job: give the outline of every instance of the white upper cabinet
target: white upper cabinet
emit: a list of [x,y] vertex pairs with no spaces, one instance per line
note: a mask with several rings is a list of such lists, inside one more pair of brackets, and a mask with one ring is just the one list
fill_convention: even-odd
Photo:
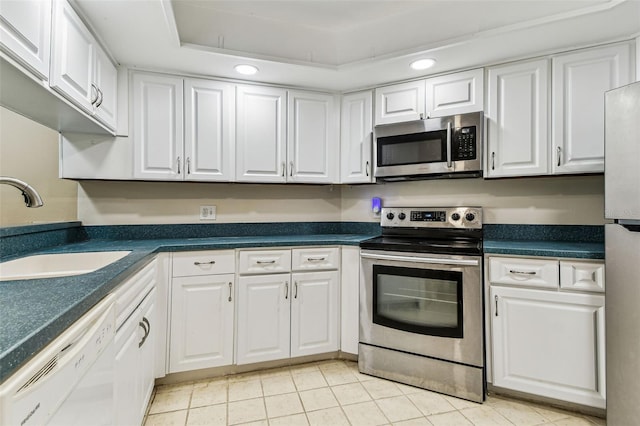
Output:
[[604,171],[604,93],[609,90],[630,83],[632,71],[630,44],[627,43],[586,50],[564,55],[558,55],[552,59],[552,173],[580,173]]
[[166,180],[182,180],[184,169],[182,163],[183,131],[183,79],[174,77],[149,74],[134,74],[132,80],[132,87],[134,166],[134,177],[139,179]]
[[423,118],[425,114],[425,80],[419,80],[410,82],[377,88],[375,90],[375,125],[386,124],[405,121],[416,120]]
[[483,69],[475,69],[467,71],[383,87],[375,89],[375,125],[415,120],[423,118],[445,116],[477,111],[483,111]]
[[67,1],[55,1],[54,6],[53,49],[50,86],[69,98],[89,113],[93,111],[93,105],[97,100],[99,95],[93,83],[93,79],[95,39],[83,22]]
[[234,179],[235,145],[235,86],[228,83],[197,79],[185,79],[184,103],[185,115],[185,142],[184,151],[186,180],[219,181],[230,181]]
[[78,15],[67,1],[55,1],[54,5],[51,65],[50,76],[50,86],[88,113],[94,115],[113,131],[116,125],[117,111],[117,72],[116,68]]
[[494,177],[537,175],[546,174],[548,170],[548,77],[549,69],[547,59],[515,63],[489,68],[487,73],[488,99],[485,115],[487,119],[487,164],[485,176]]
[[427,117],[437,117],[478,111],[482,111],[484,103],[483,98],[483,69],[475,69],[473,70],[445,75],[426,79],[426,107]]
[[236,141],[236,180],[243,182],[266,182],[281,183],[286,181],[286,168],[286,90],[282,89],[258,86],[237,86]]
[[34,73],[39,78],[46,81],[49,77],[49,67],[51,32],[51,15],[52,7],[51,0],[23,0],[19,1],[0,1],[0,49]]
[[301,91],[288,91],[288,124],[287,133],[288,137],[287,146],[288,172],[287,181],[305,183],[333,183],[338,181],[339,161],[339,124],[335,96]]
[[373,181],[372,170],[372,140],[373,136],[372,117],[372,91],[366,91],[342,96],[341,119],[341,178],[340,183],[369,183]]
[[98,90],[98,98],[94,104],[94,109],[95,117],[112,129],[115,129],[117,124],[117,101],[118,85],[117,81],[118,77],[117,69],[106,54],[102,49],[97,48],[95,51],[94,72],[94,84]]

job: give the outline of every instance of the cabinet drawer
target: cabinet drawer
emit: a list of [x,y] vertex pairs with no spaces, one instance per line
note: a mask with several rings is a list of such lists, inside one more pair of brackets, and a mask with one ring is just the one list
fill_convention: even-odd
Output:
[[201,251],[173,253],[173,276],[175,277],[235,273],[235,258],[233,250],[222,250],[218,251]]
[[137,307],[148,293],[152,290],[156,283],[157,271],[157,261],[154,259],[140,271],[121,284],[114,292],[116,299],[115,303],[116,317],[116,329],[120,328],[125,321]]
[[258,251],[239,251],[239,274],[257,274],[272,273],[289,272],[291,269],[291,250],[262,250]]
[[489,280],[491,284],[501,284],[525,286],[548,288],[557,288],[559,273],[557,260],[531,259],[516,258],[496,257],[489,258]]
[[316,247],[312,248],[292,249],[292,270],[295,271],[318,270],[333,270],[339,268],[339,248],[335,247],[319,248]]
[[560,261],[560,287],[563,289],[584,291],[605,292],[604,283],[604,263],[600,262],[568,261]]

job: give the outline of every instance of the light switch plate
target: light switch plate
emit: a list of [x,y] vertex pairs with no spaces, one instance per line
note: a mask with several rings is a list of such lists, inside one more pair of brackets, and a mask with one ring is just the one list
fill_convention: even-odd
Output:
[[216,218],[216,206],[200,206],[200,220],[215,220]]

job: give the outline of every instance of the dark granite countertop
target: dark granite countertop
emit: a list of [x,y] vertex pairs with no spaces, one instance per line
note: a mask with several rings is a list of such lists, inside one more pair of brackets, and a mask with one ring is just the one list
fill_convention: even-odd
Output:
[[[40,254],[97,251],[131,250],[127,256],[95,272],[76,276],[0,282],[0,383],[4,380],[125,280],[145,266],[156,253],[171,251],[210,250],[256,247],[275,247],[317,245],[358,245],[361,240],[372,238],[375,234],[344,234],[267,235],[263,236],[222,237],[171,239],[123,240],[93,239],[38,250],[29,254]],[[18,256],[5,257],[5,260],[26,255],[22,253]]]
[[604,245],[604,227],[596,225],[501,225],[489,224],[484,226],[484,239],[483,243],[484,253],[530,256],[557,257],[593,259],[604,259],[605,250]]

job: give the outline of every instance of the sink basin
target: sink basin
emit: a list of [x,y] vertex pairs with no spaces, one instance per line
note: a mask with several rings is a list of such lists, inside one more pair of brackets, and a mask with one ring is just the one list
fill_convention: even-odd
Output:
[[110,264],[126,256],[131,251],[106,251],[104,252],[87,252],[46,254],[29,256],[6,262],[0,263],[0,281],[47,278],[78,275],[92,272]]

